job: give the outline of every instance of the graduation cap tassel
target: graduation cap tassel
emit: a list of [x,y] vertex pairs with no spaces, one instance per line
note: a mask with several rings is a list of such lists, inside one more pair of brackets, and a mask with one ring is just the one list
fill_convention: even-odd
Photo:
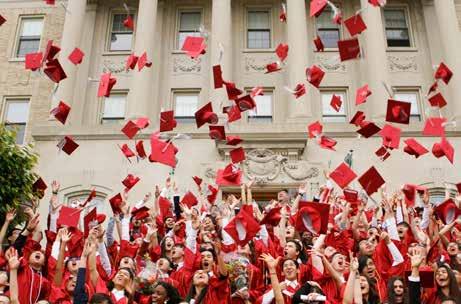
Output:
[[346,155],[344,159],[344,162],[351,168],[352,168],[353,160],[353,150],[351,149]]
[[60,3],[60,4],[63,9],[64,9],[67,14],[71,15],[71,13],[67,8],[63,2]]

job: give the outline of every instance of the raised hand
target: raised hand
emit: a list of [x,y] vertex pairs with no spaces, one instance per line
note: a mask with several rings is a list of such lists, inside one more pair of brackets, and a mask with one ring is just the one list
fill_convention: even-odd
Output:
[[66,243],[69,242],[72,236],[72,234],[67,228],[63,228],[58,232],[61,232],[61,241],[62,243]]
[[60,183],[58,181],[54,180],[53,180],[51,184],[52,192],[53,194],[57,194],[59,192],[60,188]]
[[262,253],[259,259],[264,261],[268,267],[270,271],[275,270],[279,262],[281,257],[280,256],[275,259],[274,257],[269,254],[266,254]]
[[35,230],[39,223],[39,215],[38,213],[34,215],[33,216],[29,221],[26,228],[29,233],[33,232]]
[[155,197],[156,198],[160,197],[161,192],[159,186],[157,185],[156,184],[155,189],[154,193]]
[[357,257],[354,257],[352,253],[353,252],[349,252],[350,262],[349,266],[350,268],[350,272],[354,272],[358,271],[359,265]]
[[410,257],[411,265],[412,268],[419,268],[422,262],[424,257],[419,253],[410,254],[410,252],[409,252],[406,254]]
[[14,247],[10,247],[5,253],[5,258],[8,262],[8,267],[9,265],[10,270],[16,270],[18,269],[20,265],[20,261],[18,257],[18,254],[15,248]]
[[16,210],[14,209],[9,209],[6,214],[5,220],[9,223],[13,221],[16,215]]
[[305,194],[307,190],[307,188],[306,183],[301,183],[298,188],[298,193],[303,194]]

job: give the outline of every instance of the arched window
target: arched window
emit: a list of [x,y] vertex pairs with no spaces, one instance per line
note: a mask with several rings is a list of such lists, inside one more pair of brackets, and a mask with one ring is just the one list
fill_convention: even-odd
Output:
[[[96,193],[96,197],[92,199],[87,206],[89,206],[82,215],[84,215],[93,209],[93,207],[97,207],[97,213],[102,213],[107,215],[107,216],[111,215],[110,206],[106,201],[107,194],[97,191]],[[65,196],[65,201],[66,205],[71,206],[76,205],[77,202],[83,203],[88,197],[91,191],[77,191],[69,193]]]

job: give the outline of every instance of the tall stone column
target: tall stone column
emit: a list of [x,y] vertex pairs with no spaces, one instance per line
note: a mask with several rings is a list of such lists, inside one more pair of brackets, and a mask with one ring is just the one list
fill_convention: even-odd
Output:
[[384,82],[389,86],[391,86],[388,69],[386,49],[387,45],[386,39],[384,35],[384,22],[380,8],[371,7],[367,0],[361,0],[361,6],[363,10],[362,16],[368,28],[362,33],[363,39],[359,39],[364,51],[366,70],[366,80],[373,94],[369,97],[367,102],[370,106],[372,110],[372,118],[378,120],[384,120],[386,113],[388,94],[382,83]]
[[[154,62],[151,68],[145,67],[140,71],[136,68],[133,72],[128,95],[127,110],[127,118],[130,119],[142,116],[149,116],[153,124],[158,124],[158,117],[160,109],[160,105],[154,97],[153,91],[154,83],[154,72],[158,65]],[[145,51],[149,61],[153,60],[155,48],[155,40],[156,32],[155,30],[158,0],[140,0],[139,3],[137,22],[135,24],[135,43],[134,52],[136,56],[141,56]]]
[[458,22],[454,0],[434,0],[435,10],[439,27],[441,44],[442,43],[444,63],[452,70],[453,76],[449,83],[448,88],[450,91],[452,99],[449,103],[452,106],[453,114],[457,120],[461,117],[461,57],[459,54],[461,47],[461,34],[458,26]]
[[[226,104],[227,94],[224,88],[220,89],[214,89],[214,83],[212,66],[219,64],[221,65],[223,79],[227,81],[236,81],[232,79],[233,72],[232,59],[233,46],[232,48],[232,15],[231,0],[214,0],[212,3],[211,39],[211,46],[210,69],[211,80],[209,90],[209,96],[213,104],[213,109],[221,118],[222,114],[222,110],[217,108],[221,103]],[[219,63],[220,48],[220,44],[222,45],[224,52],[221,60]],[[205,103],[209,103],[206,99]]]
[[[80,46],[85,16],[87,0],[69,0],[67,3],[64,26],[62,34],[62,38],[60,46],[61,49],[59,57],[59,61],[68,77],[61,82],[56,93],[56,98],[53,98],[52,103],[52,107],[55,107],[61,100],[72,106],[74,97],[74,90],[76,82],[78,66],[75,65],[68,60],[68,56],[75,48]],[[71,113],[70,118],[71,123],[73,121]]]
[[[308,51],[309,53],[308,42],[306,8],[305,1],[295,0],[287,0],[287,43],[289,47],[288,60],[289,84],[292,90],[299,83],[306,82],[305,70],[308,66]],[[303,118],[312,116],[312,108],[308,98],[309,94],[307,93],[298,99],[290,98],[288,111],[290,120],[298,118]],[[306,87],[309,91],[308,85],[306,83]]]

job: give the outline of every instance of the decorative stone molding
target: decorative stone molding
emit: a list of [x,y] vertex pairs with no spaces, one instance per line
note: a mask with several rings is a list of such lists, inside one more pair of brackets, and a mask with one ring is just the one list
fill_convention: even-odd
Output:
[[184,55],[173,56],[173,72],[176,73],[200,73],[201,71],[201,65],[202,61],[201,58],[193,59],[190,58]]
[[329,72],[334,72],[343,73],[347,72],[346,65],[340,61],[339,55],[335,53],[331,54],[325,53],[326,54],[316,53],[315,56],[315,61],[320,67]]
[[125,63],[120,61],[114,61],[109,59],[105,59],[104,61],[103,59],[103,72],[105,73],[109,72],[113,74],[118,74],[124,72],[125,72]]
[[266,68],[266,65],[274,61],[274,57],[273,56],[269,56],[259,57],[246,55],[244,58],[244,68],[245,72],[250,73],[258,73],[265,72]]
[[282,168],[282,164],[286,161],[286,158],[276,154],[272,151],[267,149],[255,149],[246,154],[246,160],[243,164],[244,172],[245,176],[249,179],[255,179],[257,183],[262,183],[264,184],[274,180],[278,177],[280,173]]
[[418,69],[417,61],[416,60],[416,56],[410,56],[398,55],[400,56],[392,55],[388,55],[387,58],[390,72],[416,72]]

